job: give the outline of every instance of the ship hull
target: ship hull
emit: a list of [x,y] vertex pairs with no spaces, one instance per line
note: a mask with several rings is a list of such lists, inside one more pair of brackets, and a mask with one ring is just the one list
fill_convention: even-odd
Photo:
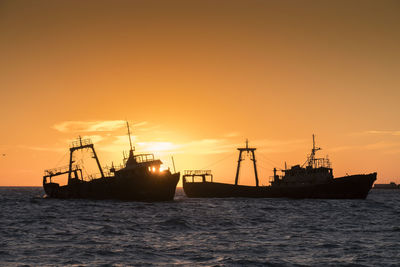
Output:
[[131,176],[115,177],[115,176],[96,179],[91,181],[83,181],[76,179],[71,179],[68,185],[60,186],[55,183],[44,183],[43,186],[46,193],[47,197],[67,199],[71,198],[92,199],[111,199],[129,201],[169,201],[173,200],[175,194],[176,186],[179,180],[180,173],[170,174],[170,175],[161,177],[159,176]]
[[355,175],[336,178],[324,183],[314,184],[304,184],[293,186],[282,185],[274,186],[251,186],[235,185],[223,183],[207,182],[188,182],[183,179],[183,186],[186,196],[193,198],[222,198],[235,197],[258,198],[308,198],[331,199],[365,199],[373,184],[376,179],[376,172],[371,174]]

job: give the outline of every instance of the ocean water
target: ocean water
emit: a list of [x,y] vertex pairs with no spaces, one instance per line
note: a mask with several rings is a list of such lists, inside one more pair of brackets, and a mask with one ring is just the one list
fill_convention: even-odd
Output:
[[151,203],[108,201],[44,199],[42,188],[10,188],[2,187],[0,191],[0,266],[212,266],[400,266],[400,191],[372,190],[366,200],[312,200],[268,199],[187,199],[182,190],[178,189],[174,202]]

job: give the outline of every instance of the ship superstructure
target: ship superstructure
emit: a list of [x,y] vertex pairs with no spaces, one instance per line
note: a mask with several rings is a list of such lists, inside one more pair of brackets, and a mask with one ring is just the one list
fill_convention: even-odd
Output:
[[316,158],[316,152],[322,149],[315,146],[315,135],[313,135],[313,146],[311,152],[306,161],[302,166],[298,165],[293,166],[289,169],[281,170],[285,174],[281,176],[277,175],[277,171],[274,167],[274,178],[272,182],[271,181],[271,186],[281,186],[302,185],[324,183],[334,179],[333,173],[333,169],[331,167],[331,161],[327,158]]

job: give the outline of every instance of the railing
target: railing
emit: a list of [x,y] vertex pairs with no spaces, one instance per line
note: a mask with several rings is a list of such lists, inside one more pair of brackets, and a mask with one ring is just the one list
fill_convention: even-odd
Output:
[[[67,173],[69,170],[69,165],[65,166],[64,166],[51,169],[44,170],[44,174],[49,176],[53,176],[62,173]],[[74,171],[79,169],[79,167],[78,165],[74,165],[71,167],[71,171]]]
[[115,165],[111,166],[106,166],[103,168],[103,172],[105,172],[105,176],[109,176],[113,175],[116,171],[123,169],[125,166],[122,164],[116,166]]
[[78,139],[72,142],[71,144],[71,148],[74,148],[83,146],[87,145],[91,145],[92,143],[91,139],[84,139],[78,138]]
[[102,177],[101,174],[102,173],[93,173],[91,174],[90,174],[85,177],[84,178],[85,182],[86,181],[90,180],[89,181],[96,179],[98,179]]
[[185,170],[184,173],[184,175],[191,176],[196,176],[207,175],[211,175],[211,170]]
[[314,159],[313,166],[315,168],[325,167],[326,168],[331,168],[331,161],[330,163],[329,159],[325,158],[316,158],[318,159]]
[[152,154],[141,154],[134,156],[134,157],[137,163],[141,163],[154,161],[154,155]]
[[192,181],[193,183],[196,177],[201,178],[202,182],[206,182],[208,177],[209,179],[210,177],[210,181],[213,182],[213,175],[211,174],[211,170],[185,170],[184,173],[183,178],[185,181],[186,183],[186,177],[192,177]]

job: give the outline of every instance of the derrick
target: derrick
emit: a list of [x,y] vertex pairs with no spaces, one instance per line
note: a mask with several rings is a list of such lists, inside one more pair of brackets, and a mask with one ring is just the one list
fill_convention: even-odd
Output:
[[244,148],[237,148],[239,151],[239,155],[237,169],[235,180],[235,185],[238,185],[239,173],[240,169],[241,161],[243,161],[242,154],[243,152],[247,152],[247,154],[251,153],[250,158],[253,162],[255,177],[256,187],[260,186],[259,185],[259,182],[258,177],[256,163],[255,152],[256,148],[249,148],[248,145],[248,141],[246,138],[246,147]]
[[70,155],[69,166],[68,179],[68,183],[69,183],[71,179],[72,165],[74,163],[73,158],[73,153],[78,150],[87,149],[91,149],[93,154],[93,158],[95,159],[101,175],[101,178],[104,178],[104,174],[100,163],[94,148],[94,146],[90,139],[83,139],[79,136],[78,140],[73,142],[71,147],[70,148]]

